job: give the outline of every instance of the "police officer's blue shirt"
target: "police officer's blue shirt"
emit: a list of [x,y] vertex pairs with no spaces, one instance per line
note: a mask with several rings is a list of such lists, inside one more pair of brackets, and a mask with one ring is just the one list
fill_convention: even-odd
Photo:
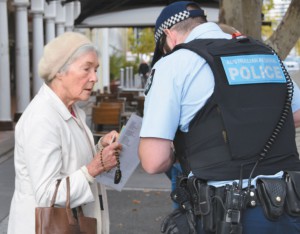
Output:
[[293,96],[292,105],[292,111],[295,112],[300,109],[300,91],[298,86],[293,80],[294,88]]

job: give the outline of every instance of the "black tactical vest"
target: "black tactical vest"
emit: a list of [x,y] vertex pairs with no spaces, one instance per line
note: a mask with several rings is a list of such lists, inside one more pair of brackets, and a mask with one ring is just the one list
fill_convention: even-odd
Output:
[[184,173],[188,175],[191,170],[194,175],[204,180],[230,180],[240,178],[241,171],[244,179],[248,178],[255,163],[259,157],[264,156],[252,176],[274,174],[281,170],[300,170],[300,163],[295,141],[295,131],[291,106],[292,91],[293,87],[288,75],[288,83],[282,63],[272,50],[262,43],[250,38],[243,37],[229,40],[225,39],[198,39],[191,42],[177,46],[173,51],[183,48],[194,51],[206,60],[213,71],[215,82],[214,92],[205,105],[195,116],[189,126],[189,130],[186,134],[178,129],[174,141],[175,149]]

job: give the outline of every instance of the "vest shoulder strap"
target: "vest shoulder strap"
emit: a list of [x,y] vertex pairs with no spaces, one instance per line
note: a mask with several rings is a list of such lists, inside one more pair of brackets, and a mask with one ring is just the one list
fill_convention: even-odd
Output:
[[231,55],[238,54],[236,55],[245,54],[251,54],[255,53],[266,54],[273,54],[272,50],[263,43],[250,37],[241,37],[229,39],[196,39],[191,41],[187,43],[183,43],[178,45],[173,49],[172,53],[180,49],[187,49],[192,51],[196,53],[205,59],[212,68],[214,65],[214,57],[216,56],[218,57],[224,55]]

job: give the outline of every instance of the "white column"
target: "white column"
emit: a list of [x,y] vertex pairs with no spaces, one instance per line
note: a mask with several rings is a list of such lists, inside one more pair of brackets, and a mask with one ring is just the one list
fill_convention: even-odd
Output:
[[55,38],[55,26],[56,8],[56,1],[50,1],[49,4],[45,3],[45,10],[44,14],[45,22],[45,32],[46,36],[45,40],[45,44],[49,43],[51,40]]
[[109,47],[108,32],[108,28],[103,28],[102,31],[102,37],[101,56],[101,62],[102,60],[101,67],[102,75],[103,87],[106,86],[110,89],[110,74],[109,55]]
[[74,25],[74,2],[70,2],[66,4],[65,5],[66,18],[65,27],[65,31],[73,31]]
[[29,4],[28,1],[14,1],[15,8],[15,50],[16,48],[15,54],[16,84],[16,106],[15,121],[17,121],[29,103],[30,101],[30,80],[29,57],[29,50],[28,27],[28,17],[27,8]]
[[7,0],[0,0],[0,20],[1,24],[0,31],[0,131],[13,130],[13,124],[11,114],[11,101],[10,96],[11,98],[10,92],[11,88],[10,87],[10,75],[9,66],[10,68],[9,59],[9,39],[8,30],[7,7]]
[[38,64],[43,52],[44,40],[43,33],[40,33],[44,31],[43,24],[43,22],[44,0],[31,0],[31,4],[32,22],[33,26],[32,45],[32,64],[33,86],[33,95],[37,94],[37,93],[42,85],[43,84],[43,80],[39,77],[38,72]]
[[99,53],[99,57],[100,69],[97,70],[97,74],[98,82],[96,82],[93,89],[94,91],[103,90],[102,75],[102,70],[101,66],[102,66],[100,59],[101,61],[101,56],[99,48],[101,47],[100,43],[99,32],[100,30],[96,28],[96,29],[91,30],[91,33],[90,38],[93,43],[96,47]]
[[65,31],[65,19],[66,21],[65,12],[65,8],[66,7],[62,6],[61,1],[57,1],[56,8],[56,16],[55,20],[56,28],[56,36],[58,36],[64,33]]

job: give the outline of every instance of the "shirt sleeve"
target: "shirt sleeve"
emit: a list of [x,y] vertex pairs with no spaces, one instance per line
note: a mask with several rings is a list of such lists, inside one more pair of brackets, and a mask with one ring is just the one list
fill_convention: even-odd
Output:
[[294,89],[292,103],[292,111],[295,112],[300,109],[300,91],[298,85],[297,86],[296,82],[293,81]]
[[154,137],[173,140],[178,128],[182,131],[187,131],[190,122],[196,113],[206,102],[213,92],[214,80],[211,70],[205,60],[195,53],[182,49],[162,59],[155,64],[154,71],[152,71],[153,77],[150,76],[148,79],[151,85],[146,97],[145,102],[143,123],[140,135],[142,137]]
[[148,93],[145,99],[143,123],[140,135],[142,137],[155,137],[172,140],[176,131],[179,122],[180,110],[180,87],[177,86],[174,80],[174,69],[172,69],[163,62],[156,65],[158,65],[152,72],[153,76],[149,78],[151,83],[151,86]]

